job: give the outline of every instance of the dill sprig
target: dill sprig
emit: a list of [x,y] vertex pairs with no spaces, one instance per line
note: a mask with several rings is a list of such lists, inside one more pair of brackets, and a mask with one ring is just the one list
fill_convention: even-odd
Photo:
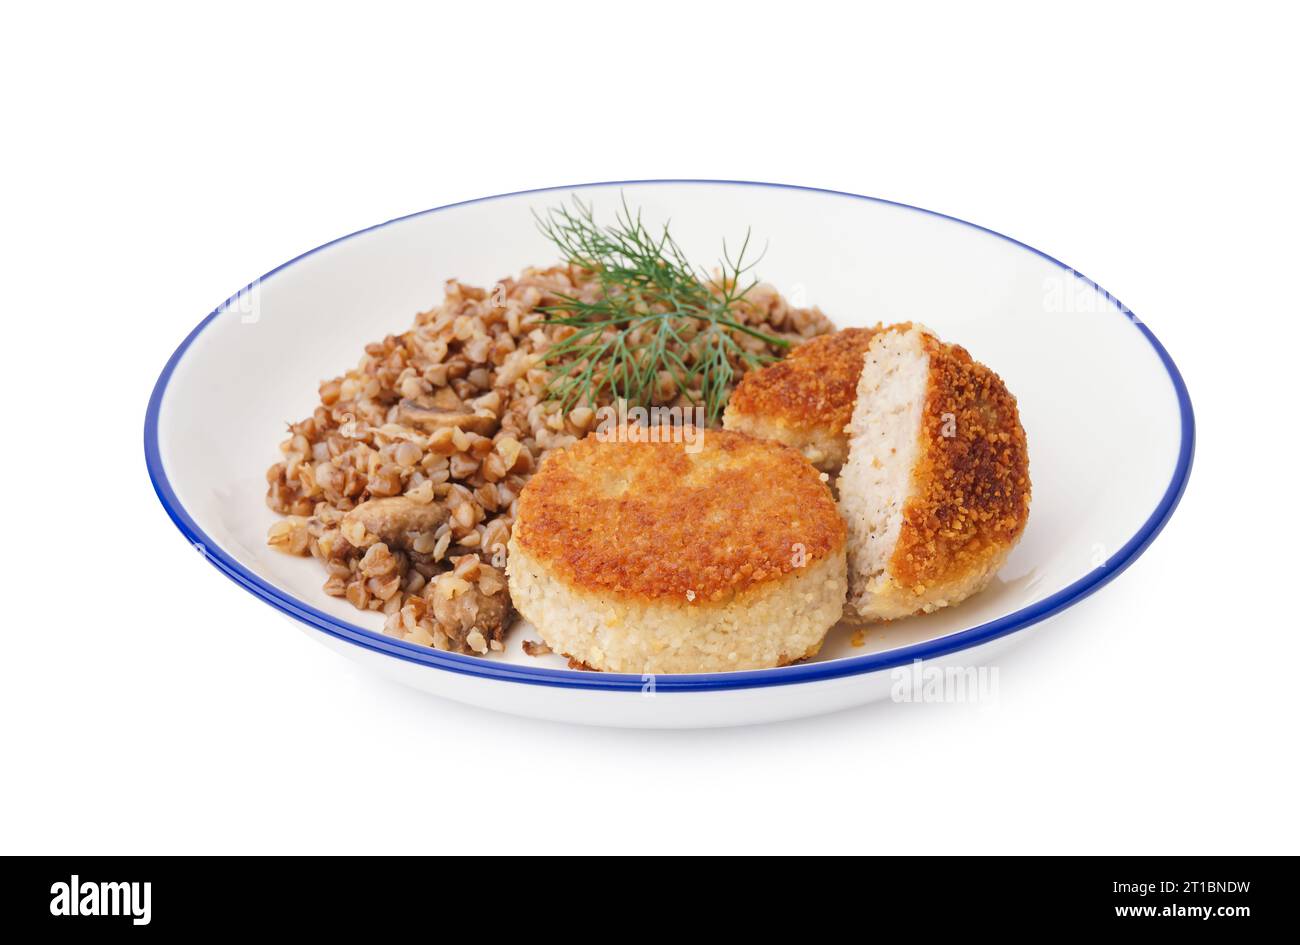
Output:
[[575,330],[551,346],[542,357],[551,373],[548,395],[562,403],[565,410],[584,404],[594,407],[602,400],[626,400],[629,405],[651,405],[665,373],[694,406],[702,404],[709,424],[718,421],[738,373],[774,360],[766,351],[751,351],[740,343],[736,335],[746,335],[783,350],[790,342],[754,329],[735,318],[736,307],[759,280],[741,283],[759,260],[745,262],[750,240],[749,232],[733,260],[724,240],[719,274],[711,277],[688,261],[666,225],[654,234],[624,200],[613,225],[596,224],[592,207],[574,195],[572,208],[562,205],[534,215],[542,233],[558,247],[566,263],[590,273],[598,282],[599,295],[592,301],[561,295],[561,304],[543,307],[547,324],[570,326]]

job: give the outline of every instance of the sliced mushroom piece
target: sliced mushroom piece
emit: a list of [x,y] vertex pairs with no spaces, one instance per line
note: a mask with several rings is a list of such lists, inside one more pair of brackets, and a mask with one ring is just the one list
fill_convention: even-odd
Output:
[[452,409],[433,406],[425,406],[408,399],[399,403],[397,418],[399,422],[429,432],[457,427],[463,431],[490,437],[500,424],[497,417],[481,415],[468,408],[463,406]]
[[464,404],[454,389],[449,386],[440,386],[432,394],[426,397],[413,399],[413,402],[419,405],[448,410],[462,409]]
[[344,515],[340,530],[346,536],[354,533],[357,525],[362,526],[366,533],[373,535],[390,546],[411,550],[411,544],[419,534],[433,531],[446,520],[448,512],[443,505],[433,502],[420,502],[407,496],[370,499],[360,504]]
[[[512,616],[512,604],[504,586],[497,593],[484,594],[477,583],[463,580],[453,572],[445,572],[429,584],[425,594],[436,622],[460,652],[486,653],[491,641],[502,642]],[[488,565],[481,565],[483,571],[492,570]]]

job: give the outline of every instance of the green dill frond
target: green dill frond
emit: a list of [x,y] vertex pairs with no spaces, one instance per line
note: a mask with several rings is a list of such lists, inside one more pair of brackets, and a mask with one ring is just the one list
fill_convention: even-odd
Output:
[[548,394],[568,408],[624,399],[631,405],[651,405],[664,373],[694,403],[703,405],[708,422],[717,423],[738,374],[775,359],[768,353],[751,351],[738,342],[737,335],[747,335],[777,349],[788,348],[789,342],[744,324],[736,318],[736,308],[758,281],[749,274],[758,260],[746,261],[750,240],[748,232],[733,260],[724,240],[718,275],[711,277],[691,263],[665,226],[652,232],[624,199],[612,225],[597,225],[592,207],[574,195],[572,202],[534,215],[541,232],[558,248],[565,263],[591,274],[598,284],[600,294],[592,301],[562,296],[560,304],[543,308],[547,324],[569,326],[574,330],[542,355],[551,373]]

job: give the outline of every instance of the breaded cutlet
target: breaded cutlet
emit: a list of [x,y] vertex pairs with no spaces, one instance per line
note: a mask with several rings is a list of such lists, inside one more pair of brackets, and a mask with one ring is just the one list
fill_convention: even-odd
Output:
[[552,649],[594,668],[620,672],[709,672],[778,666],[813,654],[841,613],[845,591],[845,527],[824,478],[795,449],[737,432],[703,429],[696,453],[681,442],[637,442],[633,427],[589,436],[570,448],[550,454],[522,491],[509,548],[508,571],[512,599]]
[[873,334],[881,327],[869,328],[849,328],[814,338],[795,347],[785,359],[745,375],[731,396],[723,420],[725,428],[776,440],[800,450],[817,468],[835,475],[848,457],[848,439],[845,429],[851,419],[864,356]]
[[849,528],[849,616],[864,620],[894,619],[955,604],[983,588],[1005,561],[1027,524],[1031,494],[1027,443],[1015,400],[998,374],[973,359],[963,347],[945,343],[922,327],[904,323],[879,332],[868,349],[851,427],[850,455],[839,480],[839,502]]

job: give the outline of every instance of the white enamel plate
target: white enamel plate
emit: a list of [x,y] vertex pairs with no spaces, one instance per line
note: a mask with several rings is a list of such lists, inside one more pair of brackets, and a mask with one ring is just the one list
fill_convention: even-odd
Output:
[[[738,182],[654,181],[582,185],[492,197],[414,214],[341,238],[282,265],[234,297],[194,328],[163,369],[148,407],[145,428],[146,463],[157,493],[176,525],[223,574],[306,627],[316,639],[411,686],[476,705],[544,718],[609,725],[680,727],[743,724],[823,713],[889,696],[895,677],[919,659],[938,665],[975,667],[1029,627],[1072,605],[1116,576],[1142,552],[1164,525],[1182,494],[1191,466],[1195,430],[1190,400],[1177,368],[1153,334],[1122,304],[1069,267],[1017,241],[950,217],[886,201],[806,188]],[[772,670],[644,678],[568,670],[560,657],[527,657],[519,643],[536,635],[525,623],[510,631],[506,652],[482,658],[440,652],[383,636],[381,615],[363,613],[321,591],[325,574],[317,561],[281,555],[264,542],[275,515],[265,506],[265,469],[278,459],[285,423],[311,414],[319,381],[354,366],[365,344],[408,328],[416,312],[436,305],[448,277],[487,287],[530,264],[551,264],[555,252],[535,228],[531,213],[579,194],[608,220],[621,192],[654,223],[671,218],[674,232],[692,259],[716,260],[723,236],[736,241],[748,227],[767,249],[758,274],[799,305],[819,305],[840,327],[911,320],[923,323],[997,371],[1017,397],[1029,444],[1033,501],[1027,530],[997,579],[985,592],[955,608],[882,626],[858,636],[836,627],[817,660]]]

